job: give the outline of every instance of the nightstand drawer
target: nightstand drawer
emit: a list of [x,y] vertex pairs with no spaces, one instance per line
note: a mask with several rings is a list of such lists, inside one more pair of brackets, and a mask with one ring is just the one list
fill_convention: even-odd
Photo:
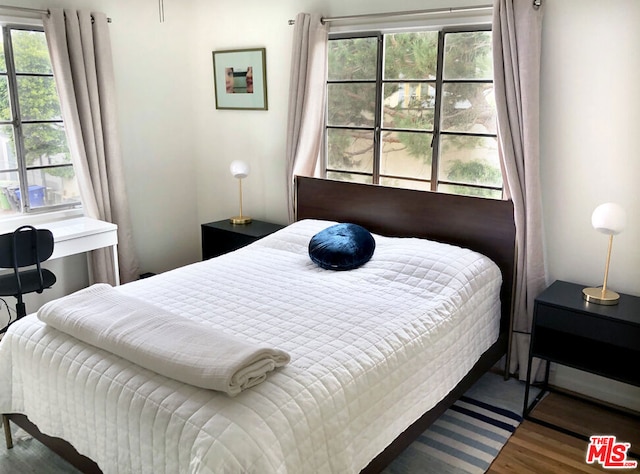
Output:
[[201,225],[202,249],[203,260],[215,257],[241,248],[285,227],[284,225],[255,220],[248,224],[233,224],[227,219]]
[[632,350],[640,348],[640,326],[629,324],[623,321],[591,314],[580,313],[539,303],[536,307],[536,329],[546,328],[550,330],[600,342]]
[[636,367],[637,361],[640,357],[640,350],[627,348],[593,339],[586,338],[542,327],[537,327],[530,348],[530,357],[537,357],[577,369],[586,371],[627,383],[640,386],[640,372]]
[[257,241],[256,237],[222,231],[203,227],[202,230],[202,253],[203,260],[211,258],[233,251]]

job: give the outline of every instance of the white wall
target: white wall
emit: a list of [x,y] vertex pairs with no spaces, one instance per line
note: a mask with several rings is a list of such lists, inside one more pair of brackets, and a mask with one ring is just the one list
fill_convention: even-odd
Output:
[[[127,182],[134,221],[134,235],[143,271],[161,271],[200,259],[199,224],[237,214],[237,182],[229,175],[228,165],[235,158],[248,160],[253,172],[243,185],[245,214],[275,222],[286,223],[285,181],[285,136],[292,27],[286,23],[300,11],[319,12],[329,16],[492,3],[488,1],[368,0],[246,0],[240,1],[164,0],[166,21],[159,24],[156,1],[108,0],[59,0],[53,4],[100,9],[114,19],[111,28]],[[640,126],[640,89],[636,85],[640,72],[640,57],[636,51],[640,40],[640,3],[636,0],[542,0],[546,7],[543,32],[541,127],[541,168],[546,252],[549,282],[562,278],[591,286],[601,282],[607,239],[590,228],[590,214],[598,204],[613,199],[628,209],[629,228],[615,239],[609,281],[610,288],[640,296],[640,203],[636,186],[640,179],[640,162],[636,136]],[[269,111],[215,110],[211,51],[249,47],[266,47]],[[557,382],[640,409],[640,391],[558,371]],[[14,4],[47,8],[52,3],[48,0],[13,0]]]
[[161,24],[158,19],[157,2],[117,0],[110,2],[98,2],[100,10],[112,17],[111,30],[115,72],[118,83],[120,120],[123,150],[136,247],[143,271],[161,272],[200,259],[197,208],[197,173],[195,151],[197,142],[194,127],[194,107],[192,83],[193,79],[192,52],[194,39],[189,25],[193,16],[188,1],[174,2],[165,1],[166,15],[172,19]]
[[629,0],[606,2],[596,0],[548,1],[545,15],[542,72],[542,124],[541,137],[542,173],[549,279],[563,279],[594,285],[602,282],[608,237],[592,230],[590,219],[593,210],[598,204],[614,200],[626,208],[628,215],[628,228],[614,239],[609,284],[614,289],[640,296],[640,195],[638,188],[640,177],[640,152],[637,132],[640,128],[640,88],[637,83],[640,72],[640,57],[637,48],[640,43],[640,2]]
[[[632,0],[616,0],[609,2],[594,0],[544,0],[546,5],[543,33],[541,128],[541,164],[545,232],[549,281],[561,279],[591,286],[602,284],[608,240],[607,236],[592,230],[590,216],[595,207],[603,202],[614,201],[625,207],[628,215],[628,228],[614,239],[608,284],[611,289],[640,296],[640,162],[638,134],[640,127],[640,56],[637,51],[640,40],[640,2]],[[558,384],[640,410],[640,389],[634,388],[564,368],[559,366],[554,378]]]

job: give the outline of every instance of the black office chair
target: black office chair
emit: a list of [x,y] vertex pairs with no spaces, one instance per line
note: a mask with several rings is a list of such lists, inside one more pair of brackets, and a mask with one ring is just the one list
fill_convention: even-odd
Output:
[[22,298],[24,294],[34,292],[41,293],[52,286],[56,281],[55,275],[50,271],[41,267],[41,263],[52,257],[54,242],[52,231],[45,229],[38,229],[28,225],[20,227],[11,233],[0,235],[0,268],[13,268],[13,273],[0,274],[0,296],[12,296],[17,299],[16,308],[17,315],[16,320],[26,316],[26,308]]

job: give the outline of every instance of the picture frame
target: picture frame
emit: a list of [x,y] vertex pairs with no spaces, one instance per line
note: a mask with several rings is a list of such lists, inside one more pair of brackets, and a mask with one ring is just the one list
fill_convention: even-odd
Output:
[[252,49],[224,50],[212,51],[213,59],[214,82],[216,109],[245,110],[268,110],[266,67],[266,48],[256,48]]

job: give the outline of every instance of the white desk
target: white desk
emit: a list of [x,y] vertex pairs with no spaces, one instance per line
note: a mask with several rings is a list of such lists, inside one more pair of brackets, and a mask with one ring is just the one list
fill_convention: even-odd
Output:
[[[120,285],[117,249],[118,238],[117,233],[117,225],[110,223],[86,217],[75,217],[61,220],[35,222],[31,225],[37,228],[46,228],[52,231],[54,239],[54,250],[50,259],[60,258],[102,248],[111,247],[115,271],[116,284]],[[0,233],[12,232],[17,226],[8,227],[6,223],[1,223],[0,228]]]

